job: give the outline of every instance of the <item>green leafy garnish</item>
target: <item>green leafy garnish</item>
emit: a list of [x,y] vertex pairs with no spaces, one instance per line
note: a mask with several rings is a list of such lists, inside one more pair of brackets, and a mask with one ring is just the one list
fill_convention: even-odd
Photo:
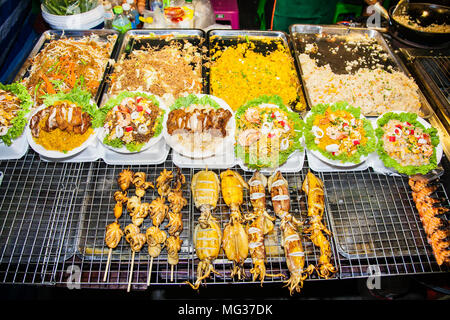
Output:
[[312,129],[315,118],[318,115],[323,115],[329,107],[332,111],[343,110],[353,115],[357,119],[361,118],[361,113],[360,108],[351,106],[346,102],[339,102],[330,105],[328,104],[318,104],[312,108],[310,116],[305,120],[304,131],[305,143],[308,149],[318,151],[327,158],[340,161],[343,163],[354,163],[356,164],[360,162],[361,157],[367,156],[375,150],[376,146],[376,142],[373,128],[370,121],[362,117],[364,135],[368,139],[365,145],[361,144],[357,146],[356,152],[351,155],[344,153],[338,155],[334,155],[327,151],[319,148],[315,142],[316,137],[313,135]]
[[12,145],[12,140],[13,140],[21,136],[25,127],[27,123],[26,115],[28,114],[33,103],[32,99],[26,88],[22,84],[18,83],[14,83],[7,85],[0,83],[0,89],[11,92],[21,101],[20,108],[16,116],[11,121],[12,126],[8,130],[6,134],[0,137],[3,142],[8,146]]
[[192,94],[190,94],[187,96],[178,98],[170,107],[170,111],[181,108],[186,108],[192,105],[200,105],[205,106],[209,105],[215,109],[219,109],[220,105],[215,100],[210,97],[206,95],[201,97],[201,98],[196,95]]
[[[417,114],[404,112],[400,113],[389,112],[385,114],[377,120],[377,128],[375,132],[378,139],[377,148],[377,152],[384,165],[389,168],[392,168],[398,172],[409,176],[417,174],[425,174],[437,167],[437,161],[436,148],[439,143],[439,138],[437,134],[437,129],[431,127],[427,129],[417,120]],[[390,157],[384,148],[384,143],[382,139],[384,132],[383,128],[389,121],[394,119],[404,122],[408,122],[415,127],[418,127],[422,129],[424,133],[429,134],[431,142],[433,146],[433,153],[428,164],[419,166],[413,166],[411,165],[403,166],[394,159]]]

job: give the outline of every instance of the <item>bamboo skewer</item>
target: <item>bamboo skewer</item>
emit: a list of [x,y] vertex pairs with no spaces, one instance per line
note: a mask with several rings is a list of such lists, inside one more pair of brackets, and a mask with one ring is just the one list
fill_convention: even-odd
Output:
[[148,273],[147,282],[147,286],[149,286],[151,282],[152,264],[153,266],[153,257],[151,257],[149,269]]
[[109,248],[108,257],[106,266],[104,274],[103,282],[106,282],[108,273],[111,260],[112,252],[113,248]]
[[135,251],[132,251],[132,256],[131,267],[129,275],[128,283],[127,292],[130,292],[131,285],[133,272],[134,263],[135,255]]

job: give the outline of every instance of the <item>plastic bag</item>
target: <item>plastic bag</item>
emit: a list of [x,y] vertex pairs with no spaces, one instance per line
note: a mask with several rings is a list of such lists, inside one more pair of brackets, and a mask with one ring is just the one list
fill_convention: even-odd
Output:
[[45,8],[50,14],[66,16],[67,15],[73,15],[82,13],[87,12],[94,9],[98,6],[98,0],[44,0],[42,3]]
[[210,0],[193,0],[193,4],[195,12],[194,15],[194,20],[195,28],[202,29],[206,28],[211,25],[215,24],[215,14],[211,4]]

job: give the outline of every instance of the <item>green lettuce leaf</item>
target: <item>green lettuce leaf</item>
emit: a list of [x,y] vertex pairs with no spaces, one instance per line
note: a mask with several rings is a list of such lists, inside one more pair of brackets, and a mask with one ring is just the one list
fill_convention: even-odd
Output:
[[188,96],[178,98],[170,107],[170,111],[181,108],[185,108],[195,104],[197,105],[201,105],[205,106],[208,105],[216,109],[220,109],[220,105],[215,100],[210,97],[206,95],[201,97],[197,97],[199,96],[192,94],[186,95]]
[[354,107],[345,102],[338,102],[332,105],[326,104],[318,104],[311,109],[311,115],[305,120],[303,130],[306,145],[308,149],[318,151],[327,158],[343,162],[356,163],[360,162],[361,157],[366,156],[376,150],[376,142],[374,130],[370,121],[363,118],[363,127],[365,135],[368,139],[366,145],[358,145],[357,150],[353,155],[341,154],[335,156],[325,150],[319,149],[317,145],[314,141],[315,137],[312,130],[314,120],[317,115],[323,115],[329,107],[332,111],[343,110],[348,112],[358,119],[361,117],[361,113],[360,108]]
[[[398,113],[389,112],[385,114],[377,120],[377,128],[375,132],[378,139],[377,148],[377,152],[384,165],[397,171],[398,172],[409,176],[417,174],[425,174],[437,167],[437,163],[436,148],[439,143],[439,139],[436,128],[431,127],[427,129],[417,120],[417,114],[404,112]],[[394,159],[390,157],[384,149],[384,144],[382,137],[384,134],[383,126],[387,124],[391,119],[396,119],[402,122],[408,122],[414,126],[422,129],[426,133],[430,135],[431,142],[434,147],[433,149],[433,153],[428,164],[419,166],[403,166]]]
[[16,117],[11,120],[12,127],[9,128],[6,134],[0,137],[5,144],[5,145],[10,146],[13,140],[21,136],[25,127],[27,123],[27,119],[26,116],[30,110],[33,103],[32,99],[26,88],[20,83],[14,83],[7,85],[0,83],[0,89],[10,92],[17,96],[21,102],[20,109],[17,113]]

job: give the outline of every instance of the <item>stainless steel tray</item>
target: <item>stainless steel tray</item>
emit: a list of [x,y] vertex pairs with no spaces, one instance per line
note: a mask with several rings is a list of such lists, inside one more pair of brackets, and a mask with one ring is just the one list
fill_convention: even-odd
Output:
[[[290,39],[287,33],[280,31],[270,31],[248,30],[240,30],[214,29],[207,32],[208,45],[210,54],[212,49],[218,49],[222,50],[230,46],[251,41],[255,44],[255,52],[267,53],[277,49],[277,45],[280,41],[293,57],[293,47]],[[292,109],[297,102],[301,102],[306,106],[304,87],[300,75],[300,71],[297,64],[297,60],[293,58],[293,63],[296,70],[299,83],[301,88],[298,99],[290,106]],[[267,39],[274,41],[268,43]],[[210,74],[208,78],[210,80]]]
[[[192,45],[197,46],[199,51],[201,50],[200,46],[205,42],[205,31],[198,29],[141,29],[139,30],[130,30],[126,32],[116,52],[115,61],[118,61],[128,55],[134,50],[138,50],[147,45],[154,47],[161,48],[167,45],[172,41],[189,41]],[[106,81],[104,90],[99,105],[103,105],[109,98],[109,81]],[[206,93],[207,89],[206,76],[207,70],[203,61],[202,71],[203,77],[203,92]],[[113,65],[108,71],[105,77],[107,80],[114,70],[114,66]]]
[[[27,77],[29,69],[31,65],[31,59],[35,57],[44,47],[50,40],[59,39],[63,37],[77,39],[91,35],[98,35],[101,41],[111,41],[112,47],[109,58],[113,57],[117,48],[119,34],[117,31],[110,29],[94,29],[90,30],[49,30],[44,32],[39,39],[28,56],[26,60],[15,77],[15,81],[19,81]],[[98,104],[101,96],[105,83],[104,79],[107,71],[110,67],[109,63],[104,71],[103,76],[94,98]],[[111,40],[107,39],[111,38]]]
[[[308,37],[312,40],[318,41],[316,35],[327,35],[339,37],[347,37],[355,35],[363,35],[375,40],[382,48],[388,57],[387,61],[383,63],[383,67],[391,66],[397,70],[405,73],[408,77],[413,78],[409,71],[398,56],[394,52],[388,44],[381,33],[376,30],[364,28],[357,28],[341,26],[299,25],[294,24],[290,26],[289,30],[295,53],[295,58],[298,64],[302,78],[303,76],[302,66],[299,59],[299,55],[304,53],[304,46],[301,42],[305,41]],[[433,114],[433,110],[420,89],[418,90],[421,106],[422,118],[430,118]],[[304,89],[309,106],[312,106],[311,97],[305,84]],[[344,65],[345,57],[335,61],[336,65]],[[375,117],[380,115],[378,114],[365,114],[365,116],[371,116]]]

